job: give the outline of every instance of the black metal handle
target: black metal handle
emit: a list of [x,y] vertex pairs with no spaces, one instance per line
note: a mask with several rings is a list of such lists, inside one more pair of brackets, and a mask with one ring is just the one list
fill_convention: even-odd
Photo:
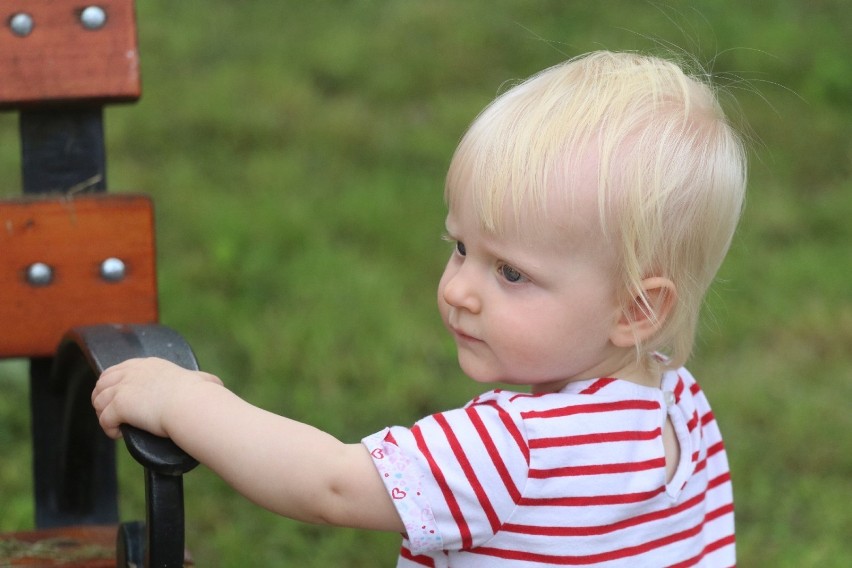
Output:
[[[146,357],[159,357],[191,370],[199,370],[196,358],[186,341],[174,330],[158,324],[102,325],[79,327],[68,332],[61,343],[54,362],[53,379],[60,388],[68,389],[77,414],[82,414],[81,407],[88,404],[88,431],[97,425],[88,397],[98,377],[106,368],[131,358]],[[184,560],[184,519],[182,475],[197,466],[198,462],[169,440],[128,425],[122,425],[121,429],[128,451],[145,469],[146,503],[146,519],[144,552],[145,566],[182,567]],[[97,449],[88,449],[86,439],[97,439],[91,436],[77,436],[71,431],[64,447],[73,449],[63,461],[63,467],[71,473],[71,478],[85,478],[90,472],[80,467],[79,453],[97,453]],[[85,498],[76,495],[73,483],[68,483],[68,489],[60,492],[82,502]],[[119,555],[135,551],[132,556],[139,557],[139,551],[133,547],[119,546]],[[119,564],[130,565],[130,556],[118,558]]]
[[[188,343],[176,331],[159,324],[133,324],[129,325],[102,325],[78,327],[67,333],[58,351],[55,368],[62,368],[70,360],[79,359],[80,355],[86,360],[95,380],[106,368],[131,358],[146,357],[159,357],[191,370],[198,370],[197,361]],[[156,472],[168,475],[178,475],[188,472],[199,464],[169,439],[156,436],[129,425],[123,425],[121,429],[129,452],[141,465]]]

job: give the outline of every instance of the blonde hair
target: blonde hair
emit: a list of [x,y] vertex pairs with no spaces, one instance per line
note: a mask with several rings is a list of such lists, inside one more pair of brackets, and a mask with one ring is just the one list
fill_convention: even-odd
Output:
[[669,278],[677,289],[675,306],[652,339],[637,347],[637,354],[660,350],[669,356],[671,367],[683,365],[692,351],[701,303],[728,249],[741,212],[746,185],[746,157],[743,141],[724,115],[713,87],[698,75],[688,76],[679,65],[661,58],[630,53],[593,52],[542,71],[499,96],[477,118],[462,139],[452,159],[446,183],[446,198],[451,207],[463,194],[471,196],[483,228],[496,233],[504,231],[506,206],[512,208],[517,219],[525,211],[546,219],[554,192],[569,204],[581,184],[596,183],[598,210],[603,237],[615,245],[625,311],[633,301],[651,318],[655,318],[651,302],[642,291],[641,280],[654,275]]

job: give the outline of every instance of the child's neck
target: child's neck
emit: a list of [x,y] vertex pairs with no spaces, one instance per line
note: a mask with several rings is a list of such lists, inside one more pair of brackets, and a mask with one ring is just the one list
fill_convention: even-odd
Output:
[[614,378],[624,380],[652,388],[660,388],[662,377],[662,367],[657,358],[649,354],[637,360],[635,350],[631,352],[618,362],[605,367],[613,370],[600,373],[596,376],[584,377],[558,383],[551,383],[547,385],[532,385],[531,391],[534,395],[546,392],[557,392],[571,382],[602,377]]
[[630,362],[613,375],[613,378],[622,379],[652,388],[660,388],[662,377],[662,367],[659,361],[654,357],[649,354],[638,360],[634,356]]

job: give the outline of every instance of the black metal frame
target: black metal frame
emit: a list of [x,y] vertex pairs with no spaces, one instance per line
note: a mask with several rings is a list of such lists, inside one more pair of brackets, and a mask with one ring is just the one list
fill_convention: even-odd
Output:
[[[116,493],[114,445],[102,442],[92,449],[91,459],[95,460],[91,471],[96,472],[88,481],[99,492],[85,509],[75,506],[74,499],[85,499],[85,495],[58,494],[62,472],[59,462],[62,453],[60,441],[70,426],[56,419],[65,411],[65,392],[51,384],[50,378],[53,358],[31,358],[30,373],[30,399],[33,445],[33,466],[36,526],[41,529],[81,524],[110,524],[118,521]],[[106,175],[102,106],[74,106],[42,109],[26,109],[19,112],[22,182],[24,194],[70,193],[80,191],[102,192],[106,190]]]
[[[62,422],[68,426],[62,439],[57,474],[59,482],[55,491],[55,500],[64,514],[85,517],[115,501],[115,466],[113,444],[102,432],[91,405],[91,394],[98,377],[106,368],[128,359],[142,357],[160,357],[190,370],[198,370],[197,361],[189,345],[176,331],[159,324],[139,325],[103,325],[75,328],[65,336],[54,359],[50,380],[53,392],[63,394],[67,403]],[[182,475],[199,464],[170,441],[124,424],[121,428],[128,451],[145,468],[146,524],[127,523],[119,531],[117,565],[171,568],[184,566],[185,537]],[[109,477],[106,489],[97,484]]]

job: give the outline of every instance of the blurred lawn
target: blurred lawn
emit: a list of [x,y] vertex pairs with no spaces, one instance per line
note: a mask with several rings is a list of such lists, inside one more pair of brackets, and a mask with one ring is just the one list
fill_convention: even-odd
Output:
[[[238,394],[263,407],[308,422],[351,442],[390,423],[408,424],[423,414],[462,404],[479,389],[457,371],[452,343],[444,334],[434,304],[435,287],[448,250],[441,244],[443,175],[457,139],[478,111],[510,80],[518,79],[574,55],[598,48],[653,50],[676,46],[698,56],[736,96],[755,138],[748,206],[733,250],[712,293],[692,368],[710,397],[727,440],[735,485],[741,566],[852,566],[852,413],[852,294],[849,287],[852,202],[850,125],[852,116],[851,11],[845,0],[660,3],[474,0],[444,1],[257,2],[140,0],[137,4],[145,94],[140,104],[110,108],[106,114],[111,189],[152,193],[157,201],[162,321],[185,333],[206,369],[221,375]],[[399,536],[298,525],[249,505],[204,469],[186,479],[188,539],[199,566],[246,566],[247,555],[260,566],[360,567],[393,565]],[[1,530],[25,529],[32,525],[25,362],[0,364]],[[0,196],[20,192],[16,117],[0,116],[0,167],[6,182]],[[125,489],[123,518],[142,517],[141,472],[124,456],[120,468]]]

